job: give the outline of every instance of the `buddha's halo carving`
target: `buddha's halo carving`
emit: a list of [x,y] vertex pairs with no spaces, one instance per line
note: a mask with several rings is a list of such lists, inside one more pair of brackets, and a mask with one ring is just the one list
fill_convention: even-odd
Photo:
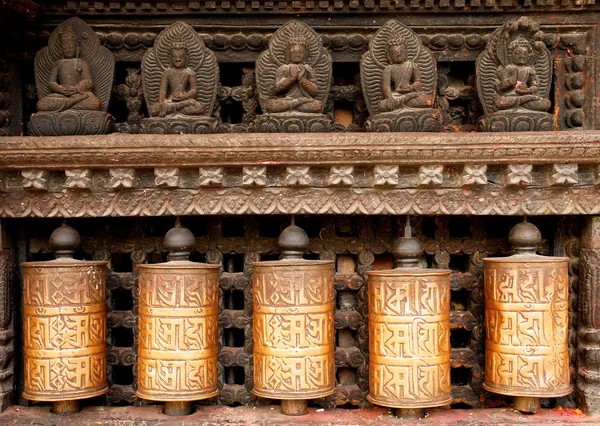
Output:
[[369,49],[361,58],[361,82],[370,118],[367,122],[367,128],[372,131],[441,131],[441,116],[439,110],[433,108],[436,94],[437,76],[436,63],[431,53],[421,42],[416,33],[396,20],[390,20],[379,29],[371,41]]
[[39,99],[37,105],[38,113],[32,116],[30,129],[34,135],[47,136],[102,134],[109,133],[114,125],[114,118],[106,112],[109,104],[114,75],[115,61],[111,52],[100,44],[98,36],[85,22],[78,18],[71,18],[58,26],[50,37],[48,46],[39,51],[35,58],[34,65],[35,78]]
[[494,31],[491,35],[485,51],[479,56],[476,63],[477,81],[477,89],[485,114],[480,120],[479,127],[485,131],[519,131],[554,130],[554,118],[546,112],[551,108],[550,95],[552,80],[552,60],[550,52],[543,43],[544,35],[537,23],[525,17],[507,22],[504,26]]
[[219,70],[215,54],[206,47],[202,39],[193,28],[183,22],[176,22],[160,33],[156,39],[155,46],[147,51],[142,61],[142,76],[144,95],[151,118],[142,121],[142,132],[147,133],[207,133],[215,130],[218,123],[212,116],[217,94],[219,78]]
[[330,127],[331,121],[323,112],[330,91],[332,71],[331,57],[323,46],[321,38],[311,27],[299,21],[290,21],[275,32],[271,39],[268,49],[260,55],[256,63],[257,81],[260,105],[264,114],[258,117],[257,127],[262,131],[324,131]]

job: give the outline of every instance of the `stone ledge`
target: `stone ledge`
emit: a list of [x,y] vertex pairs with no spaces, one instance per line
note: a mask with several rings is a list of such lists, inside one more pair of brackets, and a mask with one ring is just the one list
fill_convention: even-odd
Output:
[[391,417],[390,410],[384,408],[364,409],[332,409],[318,410],[310,407],[308,415],[297,417],[285,416],[279,413],[279,406],[237,407],[233,408],[218,406],[199,406],[194,414],[184,417],[168,417],[161,414],[162,406],[132,407],[89,407],[72,416],[60,416],[49,413],[49,407],[13,407],[0,414],[0,423],[7,426],[29,424],[40,426],[64,426],[76,424],[82,426],[103,425],[107,426],[128,425],[132,426],[165,425],[176,425],[180,426],[225,424],[230,425],[306,425],[356,424],[386,426],[390,425],[436,425],[441,426],[463,424],[473,426],[486,426],[490,425],[503,426],[518,424],[542,426],[547,425],[596,425],[600,423],[600,417],[578,414],[571,410],[543,410],[535,415],[522,415],[509,408],[491,409],[430,409],[427,418],[419,420],[402,420]]

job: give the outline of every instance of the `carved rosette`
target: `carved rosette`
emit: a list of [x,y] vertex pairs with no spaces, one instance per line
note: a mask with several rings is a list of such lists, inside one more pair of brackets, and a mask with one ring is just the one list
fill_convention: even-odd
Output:
[[485,368],[485,382],[483,386],[486,390],[506,395],[532,397],[559,397],[571,393],[568,345],[568,258],[546,257],[530,254],[499,258],[484,258],[485,319],[486,323]]
[[451,403],[450,358],[450,271],[413,268],[400,268],[393,270],[368,272],[369,324],[369,394],[366,398],[374,404],[397,408],[425,408],[445,405]]
[[141,398],[162,401],[190,401],[209,398],[218,395],[217,382],[218,330],[219,300],[219,273],[220,265],[201,264],[187,261],[175,261],[161,264],[139,264],[139,319],[137,395]]
[[84,399],[103,394],[108,391],[106,376],[107,358],[106,339],[106,262],[84,262],[71,259],[59,259],[49,262],[27,262],[22,264],[23,280],[24,398],[36,401],[56,401]]
[[334,393],[334,270],[333,261],[283,260],[275,262],[258,262],[253,264],[253,325],[254,347],[254,394],[260,397],[279,399],[308,399],[325,397]]

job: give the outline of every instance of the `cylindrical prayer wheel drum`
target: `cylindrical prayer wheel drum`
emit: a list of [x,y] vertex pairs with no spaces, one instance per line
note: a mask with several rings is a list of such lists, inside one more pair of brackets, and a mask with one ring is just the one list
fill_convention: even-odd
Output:
[[97,396],[107,392],[106,367],[107,350],[106,345],[106,262],[74,260],[71,255],[81,239],[73,228],[63,225],[52,234],[50,242],[56,249],[57,260],[45,262],[22,262],[23,277],[24,398],[35,401],[52,401],[56,413],[67,414],[78,411],[77,400]]
[[539,405],[539,398],[558,397],[569,394],[571,390],[569,368],[568,339],[568,258],[539,256],[534,254],[542,236],[534,225],[525,222],[515,226],[511,231],[509,238],[517,254],[504,258],[484,258],[486,344],[485,349],[485,389],[496,393],[515,396],[515,409],[525,412],[535,412]]
[[370,391],[367,399],[374,404],[395,408],[398,415],[414,412],[416,418],[424,414],[419,409],[446,405],[451,402],[450,359],[450,271],[418,268],[418,259],[423,252],[421,243],[408,233],[408,237],[397,239],[393,251],[401,268],[367,272],[368,279],[369,361],[369,381]]
[[185,415],[191,413],[191,401],[209,398],[218,395],[217,378],[219,293],[219,266],[187,261],[189,248],[194,244],[193,234],[185,228],[173,228],[165,238],[165,247],[172,248],[171,261],[158,264],[139,264],[139,299],[138,380],[137,395],[141,398],[158,401],[165,401],[165,415]]
[[301,255],[309,240],[302,229],[293,225],[284,230],[278,242],[284,250],[284,258],[280,261],[257,262],[253,264],[253,282],[254,394],[260,397],[282,400],[282,413],[292,415],[306,414],[306,400],[325,397],[334,393],[334,350],[334,261],[302,260]]

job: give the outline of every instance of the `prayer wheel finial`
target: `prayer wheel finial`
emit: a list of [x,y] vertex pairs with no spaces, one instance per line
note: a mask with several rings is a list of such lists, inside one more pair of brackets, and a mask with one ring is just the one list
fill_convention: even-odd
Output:
[[374,404],[394,408],[397,417],[424,417],[424,408],[446,405],[451,402],[450,365],[450,270],[419,268],[419,260],[423,253],[423,246],[419,240],[411,236],[410,219],[408,216],[404,236],[397,239],[392,249],[398,268],[391,270],[367,271],[369,303],[369,380],[370,392],[367,399]]
[[26,262],[22,264],[23,274],[24,398],[35,401],[52,401],[52,412],[65,415],[79,411],[79,400],[105,394],[108,390],[106,375],[106,262],[95,262],[75,260],[72,255],[80,243],[80,234],[74,229],[64,223],[51,234],[49,242],[55,250],[55,260],[47,262]]
[[218,286],[220,265],[212,265],[190,262],[189,255],[195,244],[195,237],[189,229],[182,227],[178,219],[175,226],[165,234],[164,245],[170,252],[168,262],[156,264],[139,264],[139,291],[138,396],[148,400],[165,401],[164,415],[177,416],[192,414],[192,401],[214,397],[218,394],[217,379],[219,292]]
[[295,225],[292,217],[292,224],[281,232],[279,243],[283,253],[281,261],[253,262],[253,290],[254,382],[254,394],[261,397],[281,400],[281,413],[288,415],[302,415],[307,413],[307,400],[331,395],[334,391],[334,261],[303,260],[302,255],[310,243],[305,230]]
[[486,325],[485,380],[483,387],[487,390],[500,394],[514,396],[514,409],[526,413],[535,413],[540,407],[540,398],[565,396],[571,392],[569,372],[568,337],[568,258],[535,255],[542,238],[539,229],[525,220],[511,228],[509,239],[515,254],[504,258],[484,258],[485,317]]

